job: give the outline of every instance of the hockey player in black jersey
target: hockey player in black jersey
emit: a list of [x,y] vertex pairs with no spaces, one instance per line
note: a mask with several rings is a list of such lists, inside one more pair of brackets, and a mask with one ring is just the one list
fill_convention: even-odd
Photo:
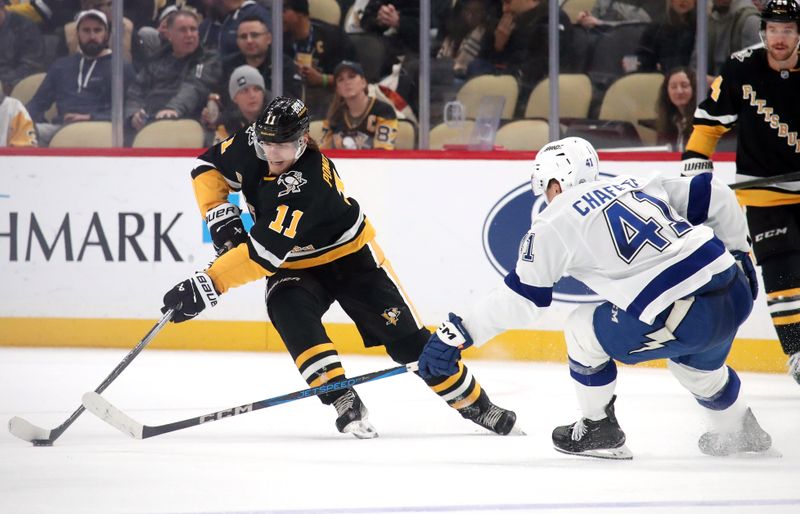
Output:
[[[346,375],[339,356],[320,319],[335,300],[355,323],[366,347],[384,345],[389,356],[398,363],[416,362],[431,333],[421,323],[375,239],[375,230],[355,200],[347,197],[334,163],[318,150],[317,144],[309,135],[309,115],[303,101],[279,96],[267,106],[257,121],[203,153],[192,173],[193,184],[200,210],[205,217],[216,249],[223,252],[205,272],[197,273],[165,293],[163,310],[176,309],[172,322],[184,322],[217,303],[219,295],[234,287],[266,277],[267,312],[306,382],[313,388]],[[500,435],[508,434],[515,425],[516,413],[495,406],[465,365],[451,376],[425,380],[429,387],[466,418]],[[353,388],[322,394],[321,401],[337,408],[336,429],[363,439],[378,436],[368,419],[368,411]],[[228,193],[241,190],[255,222],[248,235],[243,226],[238,207],[228,202]]]
[[[761,35],[764,47],[746,49],[734,54],[713,82],[707,99],[698,106],[694,119],[694,130],[688,142],[684,156],[684,175],[713,170],[710,158],[721,135],[734,125],[738,126],[736,166],[738,180],[776,176],[800,170],[800,70],[798,63],[800,8],[793,0],[771,0],[762,13]],[[755,256],[761,267],[770,312],[783,350],[789,357],[789,372],[800,384],[800,182],[781,182],[767,187],[737,190],[738,201],[747,207],[747,218]]]

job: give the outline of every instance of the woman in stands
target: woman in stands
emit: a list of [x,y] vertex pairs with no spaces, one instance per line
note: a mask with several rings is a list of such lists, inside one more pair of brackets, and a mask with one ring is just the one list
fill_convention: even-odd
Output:
[[684,152],[685,144],[692,131],[692,120],[696,105],[696,77],[693,71],[685,67],[672,68],[666,75],[659,92],[657,103],[657,118],[656,122],[657,138],[657,144],[667,144],[672,151]]
[[320,148],[355,149],[379,149],[394,150],[398,124],[394,108],[387,103],[368,95],[367,82],[361,64],[351,61],[343,61],[334,69],[334,79],[336,86],[336,93],[323,124],[323,132]]
[[694,48],[696,28],[696,0],[666,0],[667,14],[664,22],[652,24],[643,34],[636,52],[639,63],[638,71],[645,72],[659,71],[665,72],[675,67],[688,65]]

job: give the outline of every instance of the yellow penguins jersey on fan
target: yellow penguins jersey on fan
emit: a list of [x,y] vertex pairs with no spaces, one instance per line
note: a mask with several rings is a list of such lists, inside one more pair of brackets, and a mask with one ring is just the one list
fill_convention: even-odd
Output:
[[324,148],[349,149],[394,149],[398,125],[394,109],[388,104],[370,96],[370,102],[365,114],[358,118],[352,118],[348,113],[346,107],[343,107],[333,120],[324,120],[323,125],[323,133],[321,145]]
[[3,97],[0,91],[0,147],[8,146],[15,147],[37,147],[37,136],[34,124],[28,112],[20,101],[11,97]]
[[[720,74],[712,83],[708,97],[698,106],[693,120],[694,131],[685,149],[710,157],[720,136],[734,125],[738,126],[738,137],[736,163],[738,180],[775,176],[800,170],[800,69],[776,71],[769,66],[765,48],[749,48],[736,53],[723,66]],[[779,184],[773,187],[736,191],[740,201],[746,205],[765,206],[800,203],[800,182]]]
[[235,132],[233,136],[210,148],[200,156],[192,173],[194,188],[201,214],[226,202],[230,191],[241,191],[255,222],[250,231],[247,243],[230,250],[215,261],[208,272],[219,292],[273,274],[280,268],[307,268],[327,263],[357,251],[374,238],[375,231],[354,199],[346,197],[343,184],[332,161],[316,149],[308,147],[298,161],[279,176],[269,176],[267,162],[258,155],[252,125]]

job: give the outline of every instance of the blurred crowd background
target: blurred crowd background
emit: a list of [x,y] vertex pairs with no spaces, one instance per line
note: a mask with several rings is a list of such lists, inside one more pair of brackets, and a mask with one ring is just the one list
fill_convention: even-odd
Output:
[[[641,147],[682,152],[699,94],[704,95],[713,76],[732,53],[760,43],[760,0],[564,0],[558,3],[557,27],[550,27],[549,2],[537,0],[242,0],[0,0],[0,146],[109,147],[115,144],[112,119],[121,126],[122,146],[199,148],[220,141],[252,123],[275,92],[304,99],[312,115],[311,133],[323,148],[394,149],[538,150],[554,134],[584,136],[599,148]],[[550,80],[558,77],[558,116],[550,112]],[[549,43],[554,31],[560,61],[551,68]],[[707,30],[697,32],[698,8],[707,13]],[[114,78],[122,75],[122,97],[112,94]],[[720,148],[731,149],[736,133],[729,133]],[[697,77],[699,56],[705,73]]]

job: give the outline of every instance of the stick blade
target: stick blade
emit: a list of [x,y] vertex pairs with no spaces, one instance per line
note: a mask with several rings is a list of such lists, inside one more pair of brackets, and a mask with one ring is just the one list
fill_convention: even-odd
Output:
[[50,441],[51,430],[41,428],[33,424],[22,418],[15,416],[9,420],[8,427],[10,433],[16,437],[28,442],[41,441]]
[[82,398],[82,402],[85,408],[101,419],[122,432],[136,439],[142,439],[143,430],[144,426],[114,406],[104,398],[95,392],[86,392]]

